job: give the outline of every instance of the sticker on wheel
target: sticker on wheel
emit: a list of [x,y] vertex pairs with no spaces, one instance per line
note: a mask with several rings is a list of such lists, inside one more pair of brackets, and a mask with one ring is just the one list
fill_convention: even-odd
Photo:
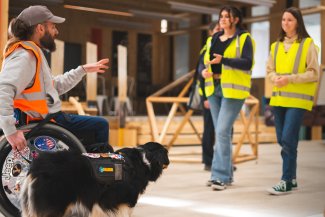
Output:
[[43,151],[49,151],[53,150],[56,146],[56,142],[52,137],[46,136],[41,136],[37,137],[34,141],[34,145],[38,150]]

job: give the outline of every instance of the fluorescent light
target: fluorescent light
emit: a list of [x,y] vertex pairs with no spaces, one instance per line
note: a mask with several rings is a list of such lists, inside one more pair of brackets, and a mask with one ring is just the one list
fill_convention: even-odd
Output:
[[189,12],[193,12],[203,14],[218,14],[220,9],[208,7],[201,6],[190,4],[177,2],[171,1],[167,2],[171,5],[171,8],[176,10]]
[[148,18],[157,19],[162,20],[160,19],[165,19],[172,22],[179,22],[188,20],[188,18],[180,17],[182,16],[172,14],[164,13],[151,12],[138,10],[130,10],[128,11],[134,15],[134,16]]
[[134,15],[132,13],[117,11],[103,9],[99,9],[95,8],[86,7],[71,5],[64,5],[64,8],[72,9],[77,10],[93,12],[100,13],[109,14],[113,15],[126,16],[130,17]]

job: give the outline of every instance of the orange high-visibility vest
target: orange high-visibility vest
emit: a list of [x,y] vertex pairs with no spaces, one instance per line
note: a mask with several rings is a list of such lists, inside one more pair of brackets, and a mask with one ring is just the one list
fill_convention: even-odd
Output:
[[30,41],[20,41],[11,46],[9,50],[5,53],[4,58],[8,57],[14,50],[20,47],[33,52],[36,58],[36,71],[34,79],[33,85],[27,88],[21,93],[14,98],[14,108],[17,108],[24,112],[28,114],[39,113],[41,117],[45,117],[49,112],[46,99],[46,94],[44,88],[44,84],[42,81],[41,67],[42,57],[40,51],[38,47],[34,42]]

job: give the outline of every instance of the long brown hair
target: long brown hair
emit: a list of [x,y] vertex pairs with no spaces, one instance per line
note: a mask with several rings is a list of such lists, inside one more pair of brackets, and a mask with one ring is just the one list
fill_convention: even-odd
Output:
[[10,21],[8,31],[9,39],[6,44],[4,51],[4,53],[8,51],[9,48],[15,43],[19,41],[29,40],[33,34],[35,29],[36,25],[30,26],[25,23],[22,21],[16,18],[14,18]]
[[[305,26],[301,12],[298,8],[294,7],[290,7],[290,8],[285,9],[283,13],[287,12],[293,15],[297,21],[297,27],[296,31],[298,36],[298,42],[302,42],[300,41],[304,38],[310,37],[310,36],[307,31],[305,27]],[[284,36],[285,38],[286,34],[283,29],[282,26],[281,28],[278,39],[280,41],[284,41]]]

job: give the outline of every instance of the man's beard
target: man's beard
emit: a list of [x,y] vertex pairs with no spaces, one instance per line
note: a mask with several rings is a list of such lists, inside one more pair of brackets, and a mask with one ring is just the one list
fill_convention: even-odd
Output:
[[44,36],[40,39],[40,43],[42,47],[50,51],[50,52],[54,52],[56,49],[56,45],[54,41],[54,39],[50,34],[48,31],[46,31]]

